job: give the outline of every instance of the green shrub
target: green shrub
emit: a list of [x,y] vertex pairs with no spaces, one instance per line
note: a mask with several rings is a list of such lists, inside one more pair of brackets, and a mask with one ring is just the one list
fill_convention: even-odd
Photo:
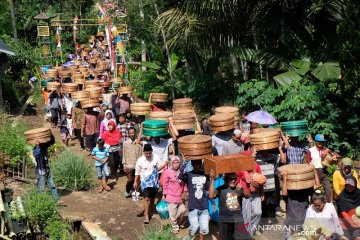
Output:
[[56,217],[54,217],[48,221],[47,225],[44,230],[44,232],[47,236],[49,240],[67,240],[74,239],[74,238],[70,231],[70,225],[67,223],[63,223],[60,218]]
[[58,143],[56,143],[52,145],[48,148],[48,153],[50,158],[62,153],[66,150],[66,146],[64,144]]
[[8,119],[6,114],[0,112],[0,152],[4,153],[5,155],[9,157],[10,161],[9,162],[11,167],[16,168],[18,163],[22,157],[27,156],[28,152],[26,141],[24,134],[26,128],[24,122],[20,121],[14,124]]
[[169,225],[160,225],[158,224],[154,226],[156,227],[152,227],[145,229],[144,230],[138,237],[139,240],[155,240],[153,239],[160,240],[179,240],[179,238],[178,238],[171,233],[171,226]]
[[52,173],[54,180],[58,186],[61,186],[67,189],[74,190],[85,190],[91,188],[92,184],[92,179],[94,171],[93,167],[85,161],[85,157],[81,154],[74,153],[69,151],[65,151],[53,160],[51,164]]
[[57,213],[57,204],[56,200],[52,197],[50,193],[46,192],[42,193],[36,189],[32,189],[25,194],[24,199],[24,205],[25,211],[30,223],[34,225],[38,225],[42,231],[44,229],[48,221],[54,217]]

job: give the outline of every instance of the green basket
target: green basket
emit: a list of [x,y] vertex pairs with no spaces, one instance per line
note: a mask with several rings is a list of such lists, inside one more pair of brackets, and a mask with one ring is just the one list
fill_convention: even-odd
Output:
[[160,129],[162,128],[167,129],[168,123],[166,120],[147,120],[143,122],[144,129],[145,128],[152,129]]
[[293,137],[306,135],[308,131],[306,130],[308,129],[306,120],[303,120],[299,121],[295,121],[281,122],[280,125],[283,133],[287,134],[290,136],[295,136]]
[[162,129],[164,128],[158,129],[148,129],[144,128],[143,130],[143,134],[144,136],[157,137],[166,136],[168,133],[167,129]]

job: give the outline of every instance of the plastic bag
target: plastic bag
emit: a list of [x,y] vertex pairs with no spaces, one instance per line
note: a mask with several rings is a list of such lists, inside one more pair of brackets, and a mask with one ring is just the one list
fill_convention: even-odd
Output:
[[157,204],[156,209],[161,219],[167,219],[169,218],[168,205],[166,201],[162,201]]

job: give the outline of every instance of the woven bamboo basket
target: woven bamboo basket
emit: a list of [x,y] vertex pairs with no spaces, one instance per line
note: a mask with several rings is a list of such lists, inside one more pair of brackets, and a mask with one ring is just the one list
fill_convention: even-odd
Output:
[[88,57],[89,55],[89,53],[88,52],[83,50],[81,53],[81,56],[84,57]]
[[95,99],[88,99],[90,100],[85,100],[81,101],[81,105],[83,109],[90,108],[99,107],[100,103],[99,105],[99,100]]
[[113,83],[117,83],[122,84],[125,82],[120,78],[112,78],[109,80]]
[[86,80],[85,83],[85,88],[92,88],[99,87],[100,83],[100,81],[96,80]]
[[314,179],[315,175],[314,173],[314,169],[311,165],[305,164],[290,164],[288,165],[282,166],[278,169],[280,173],[283,171],[287,171],[287,186],[289,190],[297,190],[306,189],[314,186]]
[[74,60],[74,65],[81,66],[82,65],[82,61],[76,60],[75,62]]
[[88,53],[89,53],[93,50],[90,48],[86,47],[86,49],[85,47],[83,51],[87,52]]
[[152,94],[151,97],[151,101],[154,102],[167,102],[167,100],[168,94],[164,93],[150,93]]
[[240,111],[238,107],[228,106],[221,106],[223,107],[219,107],[215,108],[215,114],[225,113],[226,114],[230,114],[234,116],[234,120],[238,120],[239,118],[239,111]]
[[279,146],[280,133],[276,132],[262,132],[264,133],[259,133],[251,134],[250,137],[250,143],[256,147],[256,150],[265,150],[272,149],[280,147]]
[[54,78],[58,76],[58,71],[55,69],[48,69],[46,72],[46,77],[50,78]]
[[118,88],[118,93],[121,94],[128,94],[132,93],[132,87],[130,86],[122,86]]
[[229,114],[224,114],[224,113],[222,114],[216,114],[210,117],[209,119],[211,126],[211,130],[219,132],[226,131],[234,129],[234,119],[233,115]]
[[96,37],[104,37],[105,36],[105,32],[100,31],[102,32],[97,32]]
[[38,129],[33,129],[28,131],[24,133],[27,143],[32,144],[36,144],[37,140],[40,143],[45,143],[51,140],[51,136],[52,134],[50,129],[48,128],[36,128]]
[[47,89],[52,91],[55,90],[59,91],[60,89],[60,85],[61,87],[60,83],[56,82],[48,82],[47,85]]
[[195,119],[183,119],[175,116],[172,118],[172,122],[176,130],[183,130],[190,129],[194,128]]
[[286,134],[294,137],[299,136],[303,136],[307,134],[308,127],[307,126],[307,121],[305,120],[301,120],[303,121],[297,121],[281,122],[280,124],[281,128],[285,135]]
[[152,105],[149,103],[132,103],[130,106],[131,112],[136,115],[147,115],[151,113],[152,109]]
[[84,49],[86,46],[86,44],[81,44],[78,46],[82,49]]
[[110,88],[112,86],[112,82],[108,81],[100,81],[99,86],[103,88]]
[[194,110],[190,109],[192,110],[188,109],[184,109],[186,110],[180,110],[174,111],[174,116],[185,118],[194,118]]
[[92,58],[88,61],[92,64],[96,64],[97,62],[97,58]]
[[66,93],[70,93],[78,91],[78,84],[74,83],[64,83],[62,86],[62,88],[65,94]]
[[104,74],[105,71],[106,70],[97,68],[93,70],[93,75],[96,76],[100,76]]
[[100,92],[90,92],[89,97],[90,95],[90,99],[95,99],[102,100],[102,93]]
[[79,91],[71,93],[71,98],[74,100],[80,100],[80,101],[82,100],[89,99],[89,92],[85,91]]
[[170,117],[172,117],[173,113],[169,111],[158,111],[154,112],[151,112],[150,115],[150,119],[159,120],[169,120]]
[[252,129],[252,133],[257,133],[270,132],[274,132],[281,133],[281,129],[279,128],[255,128],[257,129]]
[[189,157],[190,160],[193,160],[202,159],[207,156],[211,156],[212,154],[212,150],[211,137],[206,135],[187,135],[189,136],[180,137],[178,140],[179,152]]
[[177,99],[173,100],[173,110],[175,111],[179,110],[192,109],[193,107],[192,99],[188,98],[180,98],[182,99]]
[[162,120],[147,120],[143,122],[143,135],[146,136],[158,137],[167,135],[168,133],[168,121]]
[[68,70],[62,70],[60,71],[59,69],[59,77],[62,78],[66,78],[71,77],[71,72]]

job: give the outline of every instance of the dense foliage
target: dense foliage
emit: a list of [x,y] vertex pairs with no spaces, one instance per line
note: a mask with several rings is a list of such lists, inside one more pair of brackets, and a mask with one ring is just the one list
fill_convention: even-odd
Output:
[[51,164],[52,173],[54,180],[57,184],[59,186],[72,190],[84,190],[89,189],[92,185],[92,179],[94,171],[93,167],[87,162],[83,154],[74,153],[70,151],[66,151],[54,158]]

